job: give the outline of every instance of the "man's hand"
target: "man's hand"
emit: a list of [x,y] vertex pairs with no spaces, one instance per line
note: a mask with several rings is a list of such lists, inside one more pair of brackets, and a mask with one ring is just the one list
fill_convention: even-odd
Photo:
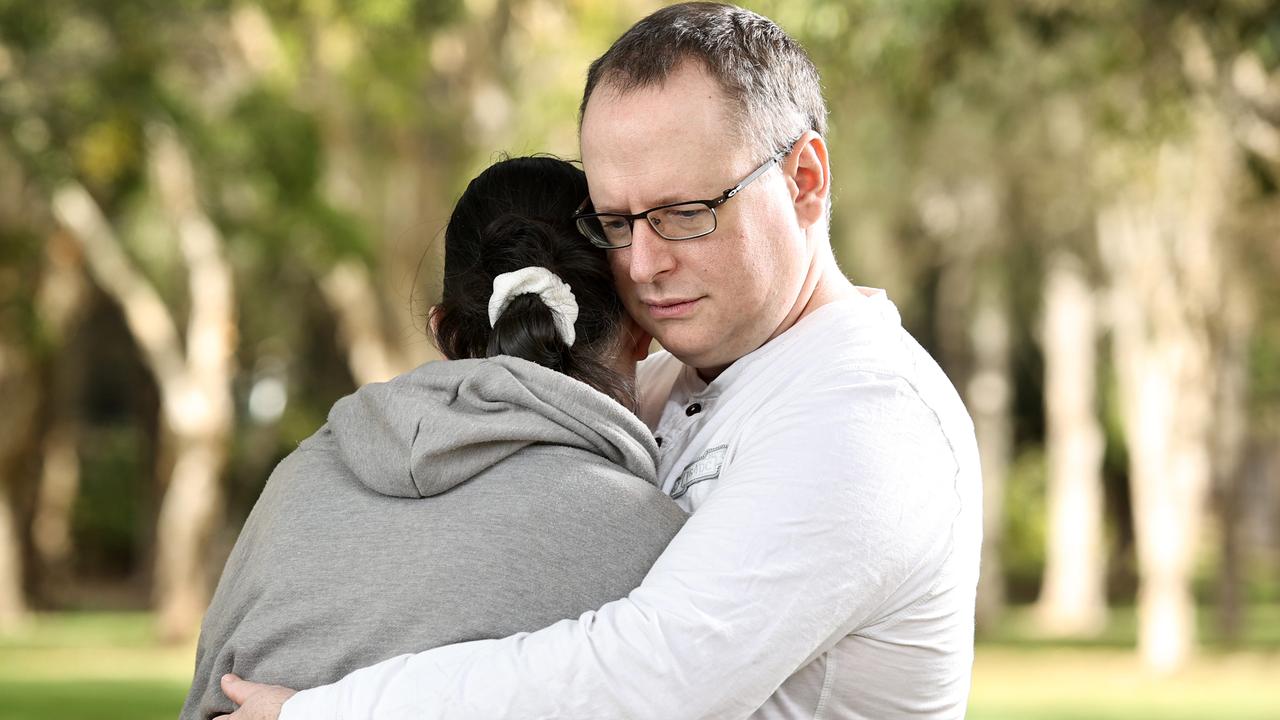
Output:
[[278,720],[283,704],[297,692],[281,686],[261,684],[244,680],[233,674],[227,674],[220,679],[223,692],[240,707],[230,715],[220,716],[214,720]]

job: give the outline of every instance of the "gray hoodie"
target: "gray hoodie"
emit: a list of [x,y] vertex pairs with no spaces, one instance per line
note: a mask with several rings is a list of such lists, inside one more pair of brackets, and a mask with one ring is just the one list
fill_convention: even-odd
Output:
[[685,515],[656,485],[656,444],[643,424],[614,400],[571,378],[518,358],[497,358],[429,363],[386,383],[370,384],[336,403],[323,427],[280,463],[269,479],[228,560],[202,628],[193,683],[181,717],[206,719],[235,709],[219,688],[219,676],[230,671],[256,681],[306,688],[335,681],[351,671],[389,657],[451,643],[535,630],[629,594],[683,523]]

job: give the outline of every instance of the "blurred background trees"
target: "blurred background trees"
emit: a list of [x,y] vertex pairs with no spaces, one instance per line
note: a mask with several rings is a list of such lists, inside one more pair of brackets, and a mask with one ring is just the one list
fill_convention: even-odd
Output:
[[[576,109],[588,62],[657,2],[570,0],[339,0],[59,2],[0,1],[0,629],[17,626],[30,610],[150,606],[164,638],[190,636],[236,532],[274,463],[319,426],[337,397],[435,357],[421,320],[438,286],[439,234],[465,182],[502,152],[576,155]],[[854,282],[887,288],[909,328],[943,364],[971,408],[983,455],[988,514],[979,629],[990,629],[1009,604],[1033,604],[1044,634],[1086,637],[1106,627],[1108,607],[1137,604],[1139,648],[1151,668],[1174,669],[1196,648],[1195,607],[1214,607],[1227,638],[1242,632],[1254,604],[1280,602],[1280,43],[1280,4],[1263,0],[1203,2],[1020,0],[764,0],[744,4],[775,19],[807,46],[823,73],[830,109],[835,195],[833,243]]]

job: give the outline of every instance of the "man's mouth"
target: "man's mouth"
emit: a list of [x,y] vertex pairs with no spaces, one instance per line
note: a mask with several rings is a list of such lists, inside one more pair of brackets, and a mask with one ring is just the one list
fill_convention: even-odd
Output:
[[656,319],[674,319],[684,317],[692,313],[703,298],[673,298],[650,301],[642,301],[651,316]]

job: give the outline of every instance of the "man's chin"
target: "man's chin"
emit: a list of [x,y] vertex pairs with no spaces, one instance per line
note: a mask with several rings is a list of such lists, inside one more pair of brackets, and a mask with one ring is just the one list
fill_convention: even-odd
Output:
[[716,352],[721,348],[710,348],[706,346],[706,342],[680,337],[680,333],[667,333],[663,336],[653,332],[655,339],[661,347],[684,364],[697,369],[704,378],[713,377],[717,375],[731,364],[733,360],[722,357],[723,352]]

